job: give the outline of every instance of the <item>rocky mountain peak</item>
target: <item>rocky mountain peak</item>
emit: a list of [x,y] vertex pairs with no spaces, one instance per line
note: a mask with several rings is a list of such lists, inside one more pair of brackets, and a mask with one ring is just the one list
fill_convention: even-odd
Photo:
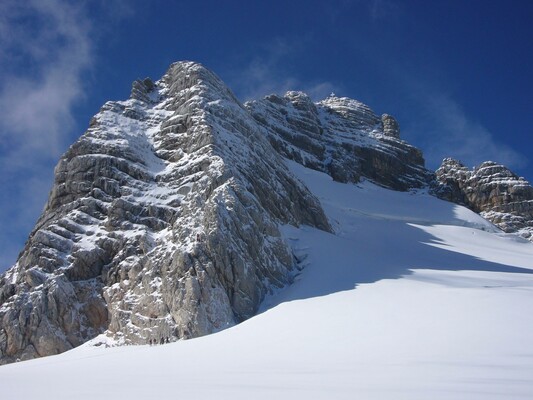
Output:
[[318,103],[322,107],[329,112],[341,116],[352,124],[360,129],[363,129],[377,125],[380,123],[380,118],[376,115],[372,109],[360,101],[345,97],[329,96]]
[[420,151],[399,138],[399,126],[392,116],[385,117],[385,123],[366,105],[358,101],[344,97],[331,96],[314,104],[309,97],[299,92],[289,92],[283,97],[272,95],[266,97],[262,100],[248,102],[244,105],[263,128],[273,147],[282,155],[308,167],[328,173],[337,181],[358,183],[361,179],[368,179],[380,185],[399,190],[405,190],[428,185],[432,178],[431,174],[424,166],[424,160]]
[[302,111],[306,111],[312,113],[316,113],[316,107],[312,100],[306,93],[299,91],[289,91],[285,94],[284,98],[289,102],[297,109]]
[[299,268],[278,228],[283,224],[305,224],[327,230],[331,229],[319,203],[299,181],[290,174],[256,122],[215,75],[198,64],[185,62],[173,64],[161,80],[154,83],[148,80],[135,81],[130,100],[107,102],[93,119],[90,127],[61,158],[55,170],[55,181],[46,207],[15,266],[0,278],[0,361],[6,362],[59,353],[104,333],[117,343],[146,343],[150,340],[189,338],[217,331],[252,316],[267,293],[290,282]]
[[506,167],[493,161],[486,161],[470,170],[457,160],[446,158],[436,172],[437,186],[437,196],[464,205],[477,212],[506,232],[517,232],[527,238],[533,239],[533,187],[524,179],[518,176]]
[[[368,180],[387,188],[404,191],[428,186],[435,176],[425,168],[422,152],[401,139],[398,121],[386,113],[379,117],[372,109],[359,101],[333,95],[315,104],[306,93],[293,91],[242,104],[215,74],[196,62],[180,62],[172,64],[162,78],[154,82],[149,78],[133,81],[130,99],[123,101],[108,101],[92,119],[88,130],[66,151],[56,166],[54,183],[47,203],[16,264],[0,277],[0,364],[63,352],[104,333],[115,344],[143,344],[155,340],[176,340],[204,335],[229,327],[254,315],[267,294],[292,282],[303,266],[282,233],[284,225],[308,225],[331,233],[332,229],[319,202],[288,169],[286,159],[326,173],[339,182],[352,183]],[[472,170],[448,158],[437,172],[436,192],[446,199],[464,203],[506,229],[531,232],[533,204],[531,186],[500,165],[487,162]]]
[[444,158],[441,164],[440,168],[466,168],[464,164],[458,160],[455,159],[450,157],[446,157],[448,158]]
[[218,76],[201,64],[195,62],[185,61],[173,63],[158,83],[165,89],[166,94],[170,97],[191,98],[198,95],[208,101],[213,101],[219,99],[224,99],[239,104],[239,101],[232,92]]

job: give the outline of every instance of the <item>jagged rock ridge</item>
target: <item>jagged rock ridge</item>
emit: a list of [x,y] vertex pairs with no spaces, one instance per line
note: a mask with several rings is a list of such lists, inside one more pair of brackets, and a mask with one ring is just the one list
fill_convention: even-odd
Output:
[[76,346],[103,332],[124,343],[143,343],[163,337],[174,339],[205,335],[253,316],[266,293],[291,281],[298,267],[278,228],[280,224],[305,224],[326,230],[330,228],[318,202],[303,185],[287,172],[280,157],[273,151],[254,120],[222,82],[212,73],[196,63],[176,63],[158,83],[147,79],[133,83],[132,98],[123,102],[107,102],[92,120],[89,129],[63,156],[56,167],[54,185],[45,209],[15,266],[0,279],[0,358],[5,362],[58,353]]
[[264,128],[273,147],[284,156],[308,167],[328,173],[337,181],[357,183],[362,179],[367,179],[386,187],[397,190],[425,187],[431,180],[433,175],[424,167],[424,160],[421,151],[400,139],[400,131],[398,123],[392,116],[385,114],[380,118],[367,106],[355,100],[337,97],[333,95],[315,104],[304,92],[288,92],[285,96],[271,95],[261,100],[248,102],[246,106],[254,117]]
[[533,187],[523,178],[519,177],[506,167],[497,163],[489,161],[483,163],[471,170],[458,161],[447,157],[436,172],[437,187],[436,194],[440,197],[459,204],[463,204],[493,223],[504,231],[510,233],[516,232],[526,238],[533,240]]

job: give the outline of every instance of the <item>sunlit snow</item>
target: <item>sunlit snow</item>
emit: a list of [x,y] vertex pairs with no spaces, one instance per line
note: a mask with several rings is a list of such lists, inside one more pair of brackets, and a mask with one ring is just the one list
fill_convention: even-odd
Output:
[[283,226],[284,234],[303,270],[292,285],[265,299],[261,314],[241,324],[210,336],[163,345],[120,347],[94,346],[101,338],[64,354],[0,367],[0,392],[5,399],[87,399],[124,398],[129,400],[158,398],[221,399],[531,399],[533,395],[533,244],[513,235],[504,234],[470,210],[437,199],[421,191],[406,193],[390,191],[366,182],[356,185],[337,184],[326,175],[287,161],[288,166],[320,200],[335,230],[335,235],[307,227]]

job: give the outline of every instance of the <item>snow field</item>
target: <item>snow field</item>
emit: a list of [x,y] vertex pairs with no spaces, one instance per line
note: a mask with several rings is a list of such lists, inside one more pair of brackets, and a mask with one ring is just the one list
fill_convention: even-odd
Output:
[[160,346],[110,347],[85,345],[64,354],[0,367],[0,391],[6,399],[87,399],[117,397],[132,399],[160,398],[217,399],[464,399],[528,399],[533,398],[533,274],[533,244],[513,235],[504,234],[477,215],[462,207],[436,199],[421,191],[410,193],[393,192],[366,182],[357,186],[334,183],[329,176],[288,161],[289,167],[321,201],[336,233],[331,234],[307,227],[283,226],[283,232],[298,259],[305,267],[292,286],[282,289],[265,300],[260,314],[230,329],[205,337]]

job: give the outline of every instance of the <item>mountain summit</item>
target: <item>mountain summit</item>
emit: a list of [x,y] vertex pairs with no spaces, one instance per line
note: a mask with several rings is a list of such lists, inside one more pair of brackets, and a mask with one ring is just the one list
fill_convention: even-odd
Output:
[[367,106],[353,99],[331,96],[315,104],[304,92],[289,92],[242,104],[215,74],[195,62],[173,63],[163,77],[155,82],[148,78],[134,82],[129,100],[107,102],[91,121],[88,130],[64,153],[55,170],[55,180],[47,203],[16,264],[0,278],[0,363],[5,363],[65,352],[103,333],[116,344],[140,344],[197,337],[224,329],[255,315],[266,296],[291,283],[305,264],[299,254],[292,249],[282,227],[310,226],[334,234],[335,223],[327,218],[319,200],[287,165],[292,162],[330,175],[335,181],[352,184],[366,180],[387,189],[402,191],[426,189],[438,196],[465,205],[510,231],[518,231],[527,237],[533,230],[533,188],[526,182],[489,163],[471,172],[454,160],[447,160],[436,174],[425,168],[422,152],[401,139],[399,124],[390,114],[377,115]]

